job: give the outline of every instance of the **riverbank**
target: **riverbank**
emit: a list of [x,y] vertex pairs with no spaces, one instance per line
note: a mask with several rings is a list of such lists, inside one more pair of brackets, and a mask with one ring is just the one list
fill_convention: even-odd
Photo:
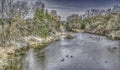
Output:
[[120,40],[120,31],[113,31],[109,33],[102,31],[84,31],[87,33],[98,35],[105,36],[112,40]]
[[109,32],[105,30],[101,30],[103,29],[99,30],[91,31],[85,30],[81,29],[83,30],[76,29],[74,29],[71,31],[79,33],[80,32],[88,33],[98,35],[105,36],[112,40],[120,40],[120,30],[116,31]]
[[[51,37],[42,38],[31,36],[23,39],[26,41],[24,43],[17,43],[17,45],[15,45],[15,43],[13,47],[8,47],[0,48],[0,70],[5,70],[5,68],[9,66],[9,63],[11,59],[13,59],[18,56],[25,54],[28,49],[31,48],[36,49],[37,48],[41,48],[47,44],[49,43],[57,40],[57,38]],[[20,45],[22,44],[27,44],[25,45]],[[19,47],[18,45],[19,44]]]
[[5,68],[9,66],[9,63],[11,59],[13,59],[18,56],[23,55],[26,53],[29,48],[38,49],[44,48],[44,47],[53,42],[54,42],[58,41],[61,35],[62,35],[66,36],[64,37],[68,39],[72,38],[72,34],[71,36],[70,33],[59,33],[61,32],[56,33],[54,36],[50,36],[43,38],[32,36],[25,37],[21,38],[25,41],[21,43],[14,42],[14,45],[10,47],[0,47],[0,70],[5,70]]
[[[119,70],[119,65],[120,67],[119,60],[119,41],[113,41],[108,39],[104,36],[102,36],[86,33],[71,33],[75,36],[74,37],[73,39],[61,40],[48,45],[45,48],[41,49],[33,50],[35,49],[30,49],[26,54],[22,56],[10,65],[12,65],[11,68],[7,68],[7,70],[56,70],[56,68],[60,70],[61,70],[62,67],[62,70],[77,70],[81,69],[86,70],[92,69],[90,70],[100,70],[98,69],[105,70]],[[104,66],[107,65],[107,67]],[[82,69],[81,67],[82,65]]]

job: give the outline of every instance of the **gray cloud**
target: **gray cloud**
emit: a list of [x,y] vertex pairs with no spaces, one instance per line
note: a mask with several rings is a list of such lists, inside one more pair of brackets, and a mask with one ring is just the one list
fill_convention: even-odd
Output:
[[42,0],[42,1],[45,5],[47,9],[51,10],[54,9],[58,11],[58,15],[59,13],[62,17],[62,19],[64,19],[69,15],[74,13],[79,14],[83,14],[85,10],[93,8],[109,8],[116,4],[118,4],[118,1],[116,0]]

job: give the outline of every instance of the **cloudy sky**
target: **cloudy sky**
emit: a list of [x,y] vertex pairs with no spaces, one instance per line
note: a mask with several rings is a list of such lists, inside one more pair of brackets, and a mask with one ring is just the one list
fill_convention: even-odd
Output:
[[112,6],[120,3],[120,0],[42,0],[42,1],[45,5],[47,9],[52,10],[52,9],[57,10],[58,14],[61,15],[63,20],[69,15],[75,13],[79,14],[83,14],[85,10],[93,8],[111,8]]

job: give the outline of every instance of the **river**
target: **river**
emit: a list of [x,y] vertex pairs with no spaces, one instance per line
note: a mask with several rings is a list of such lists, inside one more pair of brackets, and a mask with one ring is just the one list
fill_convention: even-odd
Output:
[[120,70],[120,42],[119,40],[115,41],[110,40],[103,36],[101,36],[85,33],[73,33],[74,36],[76,36],[72,39],[62,39],[62,40],[51,44],[45,48],[44,49],[40,49],[36,50],[30,49],[24,56],[18,57],[16,58],[15,62],[12,66],[10,70]]

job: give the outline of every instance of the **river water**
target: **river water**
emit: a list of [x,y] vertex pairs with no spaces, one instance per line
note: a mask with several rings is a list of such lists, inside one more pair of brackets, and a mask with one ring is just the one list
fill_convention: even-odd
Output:
[[[26,54],[26,55],[19,57],[14,61],[17,63],[13,64],[13,65],[10,70],[120,70],[120,42],[119,40],[117,41],[108,40],[106,37],[100,36],[95,35],[86,33],[73,33],[74,36],[76,36],[72,39],[62,39],[62,40],[51,44],[45,48],[44,49],[36,50],[30,49]],[[64,41],[64,45],[63,43]]]

